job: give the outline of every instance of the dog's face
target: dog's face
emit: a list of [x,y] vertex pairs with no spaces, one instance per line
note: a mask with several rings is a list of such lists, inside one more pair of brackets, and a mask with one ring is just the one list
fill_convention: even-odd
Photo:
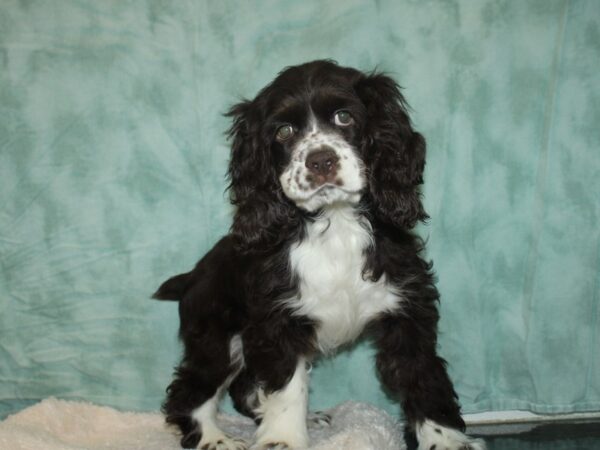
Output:
[[[272,150],[277,161],[278,179],[285,195],[299,207],[311,212],[335,203],[358,203],[367,184],[364,162],[362,156],[364,130],[365,106],[353,90],[352,79],[330,70],[315,79],[303,79],[304,87],[281,98],[265,122],[272,137]],[[276,81],[288,86],[291,80],[284,74]]]
[[232,231],[251,245],[277,232],[273,227],[289,225],[303,211],[314,212],[334,204],[363,204],[384,221],[399,226],[409,227],[426,217],[420,202],[417,187],[421,182],[424,162],[424,140],[412,130],[403,99],[395,82],[388,77],[380,74],[367,75],[354,69],[341,67],[331,61],[315,61],[285,69],[251,101],[245,101],[233,107],[228,115],[234,116],[232,156],[229,169],[233,202],[238,207]]

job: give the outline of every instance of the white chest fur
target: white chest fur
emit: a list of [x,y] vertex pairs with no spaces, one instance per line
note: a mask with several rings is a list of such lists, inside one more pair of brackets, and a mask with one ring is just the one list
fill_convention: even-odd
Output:
[[318,322],[317,338],[322,351],[327,352],[355,339],[362,331],[369,320],[378,314],[398,308],[401,298],[386,282],[384,276],[376,282],[365,280],[362,275],[364,263],[364,250],[371,245],[372,236],[367,222],[362,222],[352,208],[332,208],[323,213],[322,217],[309,225],[305,239],[291,250],[290,258],[291,266],[299,281],[299,297],[289,300],[289,306],[293,307],[297,314],[307,315]]

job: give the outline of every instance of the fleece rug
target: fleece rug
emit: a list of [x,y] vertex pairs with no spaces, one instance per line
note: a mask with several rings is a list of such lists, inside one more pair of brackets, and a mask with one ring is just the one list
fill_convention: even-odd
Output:
[[[177,436],[172,429],[166,426],[161,415],[157,413],[142,413],[122,412],[112,408],[83,402],[68,401],[48,398],[7,418],[0,423],[0,449],[21,450],[172,450],[180,449]],[[312,450],[405,450],[401,425],[386,413],[372,406],[354,402],[346,402],[326,412],[333,417],[329,426],[317,425],[309,426]],[[251,420],[243,417],[221,414],[218,421],[226,432],[251,442],[255,426]]]

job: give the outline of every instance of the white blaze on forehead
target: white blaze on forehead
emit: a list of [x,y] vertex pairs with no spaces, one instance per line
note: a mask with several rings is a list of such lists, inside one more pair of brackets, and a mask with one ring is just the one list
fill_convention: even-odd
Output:
[[[306,132],[293,148],[290,162],[281,175],[280,180],[284,193],[299,206],[309,211],[313,211],[331,203],[342,202],[357,203],[360,198],[360,192],[365,186],[364,166],[352,146],[339,134],[331,131],[327,132],[320,129],[317,119],[312,115]],[[306,166],[306,159],[310,152],[326,147],[334,151],[339,159],[337,166],[337,175],[333,183],[326,183],[322,185],[313,185],[307,178],[310,173]]]

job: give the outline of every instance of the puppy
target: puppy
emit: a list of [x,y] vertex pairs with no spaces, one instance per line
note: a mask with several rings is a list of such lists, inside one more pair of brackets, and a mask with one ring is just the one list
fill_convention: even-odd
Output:
[[163,408],[168,423],[176,425],[182,433],[181,446],[207,450],[248,448],[245,442],[226,435],[217,425],[216,414],[220,398],[228,390],[238,411],[255,419],[258,425],[253,449],[292,449],[308,447],[307,417],[308,369],[313,358],[334,352],[368,330],[378,351],[375,363],[383,385],[401,402],[407,425],[416,433],[420,450],[484,449],[483,442],[466,437],[457,398],[443,361],[436,353],[438,292],[435,288],[430,264],[422,259],[423,242],[409,230],[427,218],[419,194],[425,161],[425,140],[411,126],[406,103],[395,81],[380,73],[367,74],[323,60],[286,68],[251,101],[244,101],[230,108],[232,150],[228,173],[231,201],[236,208],[231,230],[190,271],[167,280],[153,297],[179,301],[180,337],[184,346],[184,356],[167,391]]

